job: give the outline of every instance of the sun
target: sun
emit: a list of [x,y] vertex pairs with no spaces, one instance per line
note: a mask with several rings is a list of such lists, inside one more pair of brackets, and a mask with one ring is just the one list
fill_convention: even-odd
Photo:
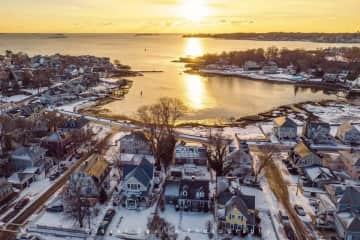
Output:
[[183,0],[182,8],[181,12],[183,17],[188,20],[193,22],[197,22],[201,21],[204,17],[208,16],[210,11],[207,5],[204,0]]

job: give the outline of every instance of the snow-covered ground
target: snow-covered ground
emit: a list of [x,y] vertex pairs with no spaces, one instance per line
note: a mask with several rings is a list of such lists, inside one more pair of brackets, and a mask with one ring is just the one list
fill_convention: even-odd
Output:
[[176,211],[174,205],[166,205],[164,212],[160,212],[160,216],[164,218],[176,228],[176,232],[178,235],[178,239],[183,239],[187,236],[194,240],[205,240],[209,239],[207,231],[208,227],[208,222],[210,221],[212,226],[211,230],[214,234],[214,217],[211,212],[207,213],[193,212],[184,212]]
[[322,121],[334,124],[340,124],[349,121],[360,123],[360,107],[355,105],[352,105],[344,103],[330,103],[325,106],[316,105],[312,104],[308,104],[304,105],[305,109],[311,112],[322,120]]

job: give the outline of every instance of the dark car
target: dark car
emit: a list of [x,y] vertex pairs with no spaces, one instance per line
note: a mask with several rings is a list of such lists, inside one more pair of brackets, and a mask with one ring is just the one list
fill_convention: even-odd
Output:
[[116,212],[115,211],[114,209],[108,209],[104,217],[105,222],[106,221],[109,221],[110,222],[114,216]]
[[294,208],[296,212],[299,216],[305,216],[306,214],[302,206],[296,204],[295,206],[294,204]]
[[58,172],[57,172],[53,173],[53,174],[49,176],[49,179],[52,181],[56,180],[60,175],[60,173]]
[[17,203],[14,207],[15,210],[20,210],[22,209],[29,203],[30,199],[28,198],[24,198],[19,201]]
[[63,205],[55,205],[57,206],[53,206],[46,208],[46,211],[51,212],[63,212],[64,210],[64,209]]
[[109,221],[102,221],[100,224],[100,225],[97,231],[97,235],[100,236],[104,236],[106,232],[106,230],[109,224]]

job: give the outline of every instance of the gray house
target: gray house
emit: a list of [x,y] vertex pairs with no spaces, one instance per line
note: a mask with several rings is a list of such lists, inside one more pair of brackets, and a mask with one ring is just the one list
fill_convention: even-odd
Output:
[[253,160],[251,155],[240,149],[231,153],[226,157],[224,162],[223,164],[224,174],[230,176],[236,176],[242,179],[253,174]]
[[348,186],[350,187],[347,187],[343,194],[337,201],[337,210],[341,212],[346,211],[351,211],[360,212],[360,189],[352,186]]
[[320,144],[324,144],[329,143],[333,140],[330,134],[330,124],[328,123],[323,122],[319,121],[314,121],[308,120],[310,121],[306,121],[303,130],[303,135],[309,139],[310,139],[315,143]]
[[273,120],[274,127],[273,128],[274,135],[280,140],[296,140],[297,134],[297,125],[294,121],[287,117],[278,117]]
[[353,212],[349,212],[345,211],[347,212],[339,212],[335,214],[335,225],[336,231],[340,238],[346,240],[356,240],[360,239],[360,218],[358,214]]
[[128,135],[127,135],[120,139],[120,151],[121,153],[130,154],[135,154],[152,155],[151,147],[147,138],[143,132],[136,131]]
[[346,122],[339,127],[336,135],[338,139],[340,139],[343,143],[347,144],[356,145],[360,145],[360,126],[356,126],[351,124],[350,122]]
[[12,152],[10,156],[9,161],[12,165],[14,167],[15,171],[21,171],[27,168],[42,168],[44,164],[46,150],[38,146],[33,146],[27,147],[21,146],[16,149]]
[[139,207],[143,203],[147,204],[149,199],[149,195],[151,191],[153,184],[154,168],[153,164],[149,162],[145,157],[139,165],[131,164],[126,164],[123,171],[124,173],[123,191],[125,196],[125,204],[127,208],[131,209],[135,209]]

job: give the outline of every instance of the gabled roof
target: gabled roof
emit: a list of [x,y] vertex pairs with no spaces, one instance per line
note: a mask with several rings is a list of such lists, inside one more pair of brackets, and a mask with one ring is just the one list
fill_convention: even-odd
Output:
[[127,180],[133,177],[143,184],[144,186],[148,187],[151,183],[153,176],[154,167],[153,166],[145,157],[140,164],[138,166],[134,165],[128,165],[124,167],[124,172],[125,180]]
[[278,117],[273,120],[274,125],[277,127],[286,127],[284,126],[293,127],[297,127],[297,124],[291,119],[287,117],[283,116],[284,117]]
[[204,199],[209,199],[209,195],[210,189],[209,182],[208,180],[190,179],[182,179],[180,182],[180,191],[183,191],[185,188],[188,192],[188,196],[186,196],[190,199],[196,199],[196,193],[200,191],[200,190],[204,192]]
[[102,158],[101,157],[97,157],[95,161],[89,164],[88,165],[85,169],[84,171],[88,176],[92,176],[97,178],[98,179],[101,177],[108,167],[109,165],[109,163]]
[[[232,196],[232,197],[226,204],[225,211],[226,215],[230,212],[235,208],[240,211],[243,216],[245,216],[248,221],[249,224],[253,225],[255,222],[255,218],[253,213],[251,212],[255,210],[254,205],[255,207],[255,197],[253,196],[239,195],[235,195],[237,196]],[[246,197],[246,198],[243,197],[247,196]]]
[[350,187],[347,187],[342,196],[338,201],[338,204],[348,205],[353,206],[360,206],[360,193],[359,189],[356,188],[352,186],[348,186]]
[[314,154],[311,150],[304,142],[301,142],[296,145],[294,150],[296,154],[300,156],[302,158],[304,158],[311,154]]

